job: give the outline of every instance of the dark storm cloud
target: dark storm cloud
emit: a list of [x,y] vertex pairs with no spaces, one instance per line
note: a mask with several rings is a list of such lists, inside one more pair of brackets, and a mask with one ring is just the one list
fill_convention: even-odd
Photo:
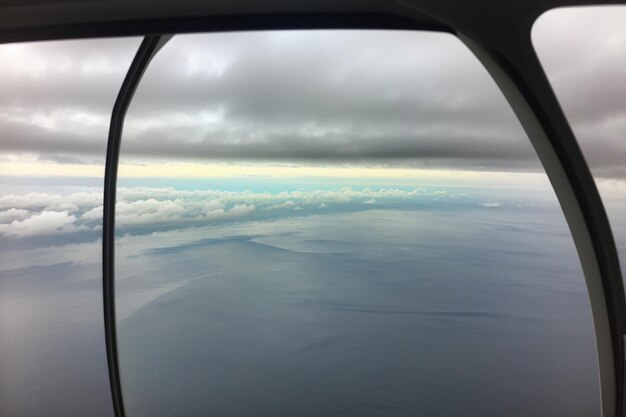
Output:
[[[402,32],[309,31],[305,32],[266,32],[195,35],[175,37],[160,52],[145,75],[129,111],[123,141],[122,158],[138,159],[142,157],[244,160],[307,161],[317,163],[365,160],[404,165],[441,165],[449,167],[537,168],[537,159],[521,127],[493,81],[467,49],[451,35]],[[22,70],[0,78],[7,96],[0,108],[1,150],[40,154],[40,159],[64,160],[64,153],[74,158],[104,154],[110,108],[138,40],[97,41],[41,43],[22,53]],[[579,39],[577,45],[585,59],[561,47],[570,27],[582,18],[569,16],[565,23],[549,22],[550,30],[535,31],[535,42],[543,47],[548,72],[554,73],[555,89],[564,91],[564,106],[583,141],[590,135],[598,146],[590,146],[588,158],[602,175],[624,177],[626,114],[626,82],[618,82],[624,76],[626,41],[622,27],[614,23],[602,26],[602,34]],[[597,25],[588,24],[579,31],[593,31]],[[622,35],[607,37],[611,29]],[[27,65],[33,55],[35,65]],[[10,67],[0,67],[4,75]],[[44,159],[44,152],[55,155]],[[592,81],[580,82],[582,76]]]

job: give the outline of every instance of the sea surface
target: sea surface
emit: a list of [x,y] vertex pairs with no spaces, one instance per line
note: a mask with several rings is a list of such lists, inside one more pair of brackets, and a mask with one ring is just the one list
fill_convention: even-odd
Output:
[[[126,216],[118,228],[116,270],[119,360],[126,415],[140,417],[195,416],[504,416],[599,416],[599,398],[595,347],[588,297],[573,242],[556,200],[546,191],[428,187],[310,187],[267,191],[184,187],[131,184],[119,194],[118,214]],[[102,323],[100,246],[97,213],[97,187],[84,184],[68,188],[59,184],[45,189],[48,207],[20,208],[34,212],[67,212],[68,220],[54,234],[32,234],[34,229],[6,228],[0,240],[3,249],[0,282],[0,415],[12,416],[111,416]],[[27,207],[27,190],[21,193],[12,188],[14,206]]]

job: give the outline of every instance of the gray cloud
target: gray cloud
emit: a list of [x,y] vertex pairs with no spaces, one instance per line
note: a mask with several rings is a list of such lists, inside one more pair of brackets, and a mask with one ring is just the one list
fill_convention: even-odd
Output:
[[548,12],[539,18],[533,29],[533,42],[543,65],[595,176],[626,178],[626,6],[604,6],[561,9]]
[[[226,159],[259,159],[337,161],[374,160],[406,164],[410,158],[423,163],[433,159],[454,160],[462,166],[482,164],[504,166],[509,161],[524,161],[531,166],[536,158],[521,128],[488,74],[462,44],[450,35],[402,32],[310,32],[199,35],[176,38],[162,50],[145,76],[128,116],[123,148],[127,155],[175,156]],[[204,57],[204,64],[189,64],[190,57]],[[195,70],[181,71],[181,62]]]
[[84,112],[109,113],[112,106],[121,82],[140,43],[140,38],[125,38],[121,39],[99,39],[9,44],[0,46],[0,73],[0,89],[3,93],[2,106],[33,111],[48,112],[57,109],[79,109]]
[[[145,157],[232,160],[267,160],[326,163],[366,161],[387,164],[468,168],[538,169],[538,161],[525,134],[496,86],[470,52],[452,35],[385,31],[300,31],[186,35],[173,38],[157,56],[143,79],[127,117],[121,159],[138,161]],[[139,41],[135,39],[39,43],[22,46],[20,70],[0,64],[0,86],[7,97],[0,106],[1,150],[34,154],[43,160],[62,162],[93,161],[94,155],[104,158],[109,112],[122,79]],[[603,176],[624,177],[626,114],[625,85],[626,39],[619,15],[612,12],[611,22],[582,24],[587,15],[539,21],[533,37],[558,92],[581,140],[595,145],[585,147],[590,163]],[[576,51],[562,46],[566,36],[576,36]]]
[[138,39],[110,39],[9,44],[0,46],[0,89],[2,96],[0,103],[0,151],[13,154],[23,153],[36,156],[40,160],[61,163],[104,162],[111,109],[124,76],[140,42]]

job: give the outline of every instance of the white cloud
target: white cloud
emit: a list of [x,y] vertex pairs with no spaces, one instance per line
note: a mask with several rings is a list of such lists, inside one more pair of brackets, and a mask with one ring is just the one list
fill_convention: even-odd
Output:
[[155,199],[149,199],[130,202],[118,202],[116,205],[116,224],[120,226],[132,225],[132,226],[148,224],[163,223],[180,220],[184,215],[187,210],[177,202],[168,200],[164,201],[160,201]]
[[240,205],[235,205],[232,209],[227,212],[228,214],[233,216],[244,215],[253,212],[255,209],[255,205],[250,205],[242,204]]
[[98,206],[85,212],[81,217],[84,219],[91,220],[101,220],[103,216],[103,206]]
[[8,236],[19,237],[26,237],[76,231],[87,229],[83,227],[78,227],[74,225],[76,218],[74,215],[70,215],[67,211],[58,212],[52,211],[43,211],[42,213],[34,215],[22,221],[16,220],[8,224],[0,224],[0,234]]
[[195,217],[195,219],[200,220],[206,219],[207,220],[213,220],[217,219],[224,218],[225,214],[225,213],[224,209],[218,209],[212,210],[208,212],[203,216],[201,215]]
[[[357,210],[364,205],[385,204],[409,204],[426,199],[435,200],[441,195],[452,196],[443,191],[432,192],[422,188],[406,190],[390,188],[376,189],[367,188],[357,189],[350,188],[285,191],[276,193],[244,191],[194,190],[178,190],[173,188],[119,187],[116,208],[116,227],[123,231],[127,227],[140,228],[155,225],[171,228],[181,228],[242,219],[254,220],[258,217],[255,213],[277,217],[284,216],[286,210],[298,211],[306,215],[321,211],[328,212],[329,207],[334,211]],[[103,218],[102,190],[76,191],[66,195],[62,193],[28,193],[21,195],[12,194],[0,196],[0,228],[0,234],[9,237],[25,237],[83,230],[95,231]]]
[[501,207],[501,204],[497,202],[493,201],[489,200],[491,201],[484,202],[481,206],[487,208],[492,208]]
[[45,211],[67,211],[71,213],[74,212],[79,211],[79,207],[77,204],[66,202],[61,202],[63,203],[54,204],[47,206],[42,210]]
[[6,223],[11,222],[15,220],[21,220],[27,217],[30,213],[28,210],[12,208],[8,209],[9,210],[0,211],[0,223]]
[[[116,226],[138,226],[150,224],[163,224],[178,223],[182,225],[207,221],[223,220],[252,213],[256,207],[245,203],[237,204],[226,210],[224,203],[215,198],[207,203],[200,199],[158,200],[154,198],[129,202],[117,202],[116,207]],[[100,213],[95,212],[89,216],[94,217]]]
[[[14,208],[29,209],[32,211],[37,208],[42,209],[49,208],[48,211],[63,211],[65,210],[72,211],[77,207],[95,207],[102,204],[103,198],[102,192],[77,192],[66,195],[47,193],[33,192],[20,195],[12,194],[0,195],[0,209],[7,209]],[[67,207],[64,209],[60,208]]]
[[203,208],[207,213],[224,208],[224,204],[218,198],[207,201],[208,202],[204,203]]

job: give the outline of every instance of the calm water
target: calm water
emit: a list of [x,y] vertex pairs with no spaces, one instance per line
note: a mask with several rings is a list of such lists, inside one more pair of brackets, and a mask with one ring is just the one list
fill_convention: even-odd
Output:
[[[126,202],[143,201],[117,238],[117,288],[119,353],[125,404],[128,416],[291,416],[452,416],[598,416],[599,405],[594,343],[587,295],[574,247],[559,209],[548,197],[524,201],[501,190],[428,190],[418,193],[345,190],[333,195],[327,190],[275,197],[248,193],[219,195],[224,207],[218,210],[207,195],[163,197],[169,190],[126,190]],[[81,203],[71,229],[61,236],[5,237],[0,293],[2,339],[0,343],[0,401],[3,415],[110,415],[101,319],[98,226],[88,222],[89,203]],[[191,226],[196,210],[212,216],[214,223]],[[149,213],[179,213],[157,224],[147,221]],[[32,257],[10,256],[30,244]],[[150,198],[169,207],[144,208]],[[186,211],[179,212],[169,203],[179,201]]]

